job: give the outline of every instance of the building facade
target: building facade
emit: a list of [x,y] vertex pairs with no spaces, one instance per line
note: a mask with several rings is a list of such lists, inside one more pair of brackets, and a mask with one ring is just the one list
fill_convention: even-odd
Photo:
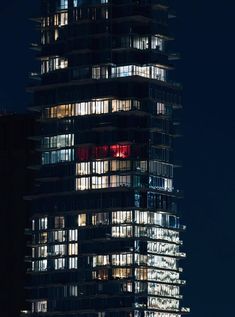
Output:
[[175,136],[174,121],[174,112],[181,107],[180,87],[169,81],[170,64],[167,43],[172,39],[168,29],[169,5],[168,0],[42,0],[40,24],[41,40],[39,58],[41,62],[40,84],[32,88],[34,95],[34,108],[40,111],[41,130],[39,134],[41,159],[40,170],[35,194],[32,198],[32,258],[31,281],[27,291],[31,309],[23,313],[30,315],[78,317],[179,317],[188,311],[182,305],[181,286],[185,283],[181,278],[180,260],[186,256],[181,250],[180,232],[185,228],[179,223],[178,208],[179,193],[174,187],[173,172],[174,168],[173,141]]

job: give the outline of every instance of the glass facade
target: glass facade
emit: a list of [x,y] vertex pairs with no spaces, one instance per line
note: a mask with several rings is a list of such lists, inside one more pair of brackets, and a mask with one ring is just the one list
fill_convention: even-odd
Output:
[[39,56],[41,63],[40,84],[32,88],[34,93],[34,107],[40,110],[40,143],[41,163],[36,186],[37,190],[32,200],[32,260],[28,298],[31,304],[31,310],[24,313],[31,315],[77,317],[179,317],[189,311],[182,306],[181,286],[185,284],[181,277],[180,260],[186,257],[181,250],[180,232],[185,229],[180,223],[178,213],[178,192],[174,186],[173,140],[175,136],[174,112],[181,107],[181,92],[179,86],[169,81],[170,64],[167,43],[170,38],[168,27],[169,6],[166,0],[41,0],[42,16],[40,20],[41,48]]

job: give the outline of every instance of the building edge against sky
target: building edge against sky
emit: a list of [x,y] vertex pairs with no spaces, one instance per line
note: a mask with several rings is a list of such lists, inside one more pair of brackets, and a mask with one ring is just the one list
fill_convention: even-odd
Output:
[[190,311],[182,306],[181,288],[186,282],[182,280],[180,262],[185,256],[181,249],[180,232],[186,228],[179,221],[179,191],[174,188],[174,139],[177,135],[175,120],[175,114],[181,107],[181,87],[169,80],[169,74],[172,69],[171,58],[167,48],[172,38],[168,25],[168,19],[170,15],[169,0],[41,0],[41,17],[36,19],[40,24],[41,43],[36,47],[41,64],[41,73],[32,75],[41,82],[31,87],[34,98],[33,109],[39,112],[40,129],[38,136],[38,151],[42,155],[35,187],[35,193],[30,197],[32,202],[32,231],[30,281],[27,286],[29,306],[21,315],[37,316],[96,317],[179,317]]

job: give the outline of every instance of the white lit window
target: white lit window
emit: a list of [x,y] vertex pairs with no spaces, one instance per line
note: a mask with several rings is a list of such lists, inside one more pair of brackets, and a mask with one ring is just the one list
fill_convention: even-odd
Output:
[[109,170],[109,161],[96,161],[92,163],[92,173],[97,174],[103,174],[108,172]]
[[112,255],[112,264],[115,266],[122,266],[131,265],[133,262],[133,255],[131,254],[115,254],[117,255]]
[[81,176],[84,175],[89,175],[91,173],[90,168],[90,162],[84,162],[80,163],[77,163],[76,166],[76,174]]
[[105,225],[109,224],[109,213],[94,213],[92,216],[92,224],[95,225]]
[[47,257],[47,246],[40,246],[42,247],[38,247],[38,257],[42,257],[43,258]]
[[158,102],[157,105],[157,114],[159,115],[162,114],[160,115],[165,115],[166,113],[166,108],[164,103],[162,103]]
[[88,177],[83,177],[81,178],[77,178],[76,181],[76,189],[79,190],[85,190],[90,189],[90,178]]
[[131,176],[129,175],[111,175],[110,178],[110,187],[130,187],[131,185]]
[[74,144],[74,134],[62,134],[64,135],[60,135],[49,137],[44,137],[42,141],[42,144],[43,148],[59,148],[73,146]]
[[102,79],[109,78],[109,70],[108,66],[95,66],[93,67],[92,68],[92,79]]
[[53,246],[53,254],[57,256],[62,256],[66,255],[66,245],[64,244],[57,244]]
[[115,211],[117,212],[112,212],[112,223],[115,224],[119,224],[128,223],[132,222],[132,211]]
[[176,310],[176,312],[179,308],[179,300],[164,298],[152,297],[148,297],[148,308],[158,309],[163,310]]
[[55,242],[62,242],[66,241],[66,231],[62,230],[57,230],[59,231],[53,231],[52,234],[52,241]]
[[138,76],[154,79],[159,79],[157,80],[165,81],[166,79],[166,70],[157,66],[142,66],[130,65],[126,65],[128,66],[124,66],[112,67],[111,72],[111,76],[115,78],[118,77]]
[[94,100],[87,102],[76,103],[76,115],[84,115],[97,114],[101,114],[108,113],[109,111],[109,101],[107,100],[100,100],[96,99],[98,100]]
[[93,267],[100,266],[104,266],[109,265],[109,256],[107,255],[100,255],[96,256],[93,256]]
[[65,269],[65,258],[59,258],[54,260],[55,270]]
[[108,176],[93,176],[92,179],[92,188],[94,189],[98,189],[105,188],[109,187],[109,180]]
[[77,241],[78,239],[78,230],[69,230],[69,241]]
[[70,257],[69,260],[69,269],[77,269],[78,267],[78,261],[77,257]]
[[54,151],[48,152],[43,152],[42,155],[42,163],[43,165],[50,164],[54,164],[62,162],[68,162],[73,160],[74,158],[74,150],[72,149],[63,149],[61,150]]
[[60,0],[58,1],[58,5],[57,9],[59,10],[63,10],[68,9],[68,0]]
[[113,160],[109,163],[111,163],[111,171],[122,171],[131,170],[131,162],[126,160]]
[[146,36],[134,36],[133,39],[133,48],[140,49],[140,50],[144,50],[149,48],[149,38]]
[[78,285],[70,285],[69,288],[69,296],[76,297],[78,296]]
[[60,57],[50,57],[43,60],[42,59],[41,70],[41,74],[43,74],[51,72],[56,70],[63,69],[68,67],[68,61],[66,58]]
[[133,230],[132,226],[114,226],[116,227],[112,227],[112,237],[117,238],[121,238],[132,237],[133,235]]
[[[47,269],[47,260],[38,260],[40,261],[36,261],[35,264],[35,270],[42,271],[46,271]],[[36,267],[37,265],[37,269]]]
[[44,218],[39,218],[39,230],[44,230],[48,228],[48,218],[46,217],[42,217]]
[[43,313],[47,312],[47,301],[45,300],[41,301],[33,302],[32,305],[32,312],[39,313]]

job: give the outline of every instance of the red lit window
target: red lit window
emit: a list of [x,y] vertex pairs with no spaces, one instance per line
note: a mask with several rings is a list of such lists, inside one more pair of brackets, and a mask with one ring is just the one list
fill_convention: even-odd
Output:
[[111,157],[118,158],[126,158],[130,157],[131,151],[130,145],[113,145],[111,146],[110,147],[110,151]]
[[102,146],[99,146],[95,147],[95,151],[94,155],[96,159],[104,158],[108,157],[108,150],[110,148],[106,145]]
[[90,158],[90,151],[89,147],[79,147],[77,151],[78,160],[81,161],[88,161]]

